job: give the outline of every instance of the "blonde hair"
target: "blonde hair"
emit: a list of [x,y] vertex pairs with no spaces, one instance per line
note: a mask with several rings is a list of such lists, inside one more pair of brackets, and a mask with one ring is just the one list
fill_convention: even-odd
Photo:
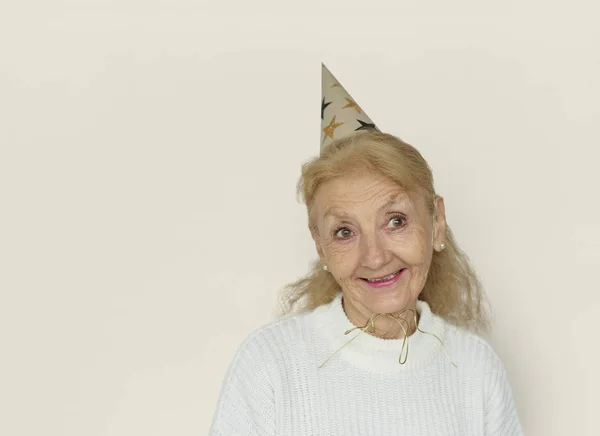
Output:
[[[309,227],[316,230],[312,215],[312,210],[316,193],[322,184],[337,177],[346,176],[355,171],[367,171],[381,174],[396,183],[411,196],[424,195],[432,218],[434,210],[435,193],[431,169],[417,149],[392,135],[375,131],[360,131],[331,142],[319,155],[303,165],[297,189],[307,208]],[[419,298],[427,302],[433,312],[452,324],[477,332],[483,332],[489,329],[490,322],[487,310],[488,302],[480,282],[466,255],[459,247],[450,228],[446,228],[445,249],[439,252],[434,251],[427,279]],[[340,290],[340,286],[329,272],[322,270],[319,259],[313,263],[309,274],[287,285],[280,296],[280,310],[282,314],[299,311],[311,310],[332,301]]]

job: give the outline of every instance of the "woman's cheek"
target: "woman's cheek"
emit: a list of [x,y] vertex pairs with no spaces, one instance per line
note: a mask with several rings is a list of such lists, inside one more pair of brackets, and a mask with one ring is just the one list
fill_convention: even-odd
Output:
[[333,240],[329,245],[329,250],[332,256],[337,256],[346,255],[349,251],[350,253],[352,245],[351,241],[337,241]]
[[355,257],[353,252],[345,247],[334,247],[329,254],[329,262],[333,265],[335,265],[338,272],[343,275],[348,269],[352,269],[352,265],[353,265],[355,261]]

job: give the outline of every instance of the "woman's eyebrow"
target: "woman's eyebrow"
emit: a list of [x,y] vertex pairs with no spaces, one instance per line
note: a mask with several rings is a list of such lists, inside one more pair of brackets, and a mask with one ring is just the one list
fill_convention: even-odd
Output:
[[387,202],[380,207],[379,210],[384,209],[392,205],[393,204],[399,203],[403,203],[410,200],[409,196],[404,192],[398,192],[400,193],[396,193],[389,196]]
[[331,206],[325,210],[324,217],[325,219],[329,216],[331,216],[339,219],[343,219],[350,218],[350,215],[345,212],[337,207]]
[[[409,196],[404,192],[399,192],[389,196],[387,202],[380,206],[378,210],[384,209],[394,204],[398,203],[402,203],[409,200]],[[338,207],[334,206],[330,206],[325,210],[324,217],[332,216],[339,219],[344,219],[351,218],[351,216]]]

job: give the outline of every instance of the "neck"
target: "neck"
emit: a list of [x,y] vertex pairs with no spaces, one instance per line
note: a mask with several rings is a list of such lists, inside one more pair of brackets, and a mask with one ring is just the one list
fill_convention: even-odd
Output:
[[354,326],[362,328],[369,327],[364,331],[373,336],[384,339],[401,339],[413,335],[417,329],[418,324],[420,317],[416,310],[416,303],[406,308],[411,310],[404,310],[394,313],[377,313],[363,314],[351,305],[346,304],[345,298],[342,298],[342,306],[347,318],[351,321]]
[[[353,323],[344,310],[342,300],[342,292],[339,292],[330,304],[320,306],[310,313],[310,319],[316,333],[327,341],[329,345],[327,351],[321,354],[319,368],[324,368],[345,362],[373,372],[390,373],[396,373],[419,370],[441,355],[443,351],[443,343],[445,339],[446,323],[444,319],[432,313],[427,301],[416,300],[416,307],[419,314],[418,329],[405,339],[402,331],[402,337],[398,339],[377,337],[359,329],[365,325],[370,313],[364,314]],[[385,331],[387,336],[391,336],[389,331]],[[383,315],[377,319],[384,319]],[[380,333],[383,328],[379,327]]]

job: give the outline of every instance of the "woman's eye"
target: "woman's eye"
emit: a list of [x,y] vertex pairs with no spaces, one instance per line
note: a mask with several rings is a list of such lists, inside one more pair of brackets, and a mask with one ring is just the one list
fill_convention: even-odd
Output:
[[399,216],[395,216],[390,219],[389,224],[391,224],[392,227],[400,227],[404,226],[405,222],[406,221],[404,217]]
[[338,238],[343,239],[350,237],[352,232],[347,228],[340,228],[335,232],[335,236]]

